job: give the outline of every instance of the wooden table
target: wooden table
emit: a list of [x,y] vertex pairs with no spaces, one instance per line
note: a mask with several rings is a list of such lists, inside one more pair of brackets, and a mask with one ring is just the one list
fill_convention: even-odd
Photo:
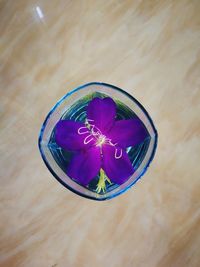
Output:
[[[2,0],[0,4],[0,137],[0,199],[0,255],[0,266],[5,267],[142,267],[196,267],[200,266],[200,111],[200,1],[191,0],[157,1],[106,1],[28,0]],[[125,89],[142,103],[152,116],[159,133],[159,144],[154,161],[143,179],[134,187],[126,193],[110,201],[98,202],[82,198],[68,191],[56,181],[44,165],[38,150],[37,141],[39,130],[47,113],[59,98],[75,87],[90,81],[102,81],[113,84]]]

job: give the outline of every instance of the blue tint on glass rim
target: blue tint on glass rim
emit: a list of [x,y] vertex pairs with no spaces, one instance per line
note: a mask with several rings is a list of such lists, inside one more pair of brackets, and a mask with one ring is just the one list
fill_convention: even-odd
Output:
[[[105,83],[99,82],[91,82],[86,84],[85,84],[76,88],[69,92],[58,101],[55,106],[51,109],[46,118],[41,128],[39,135],[38,144],[41,155],[44,162],[49,170],[56,179],[65,187],[75,193],[81,196],[86,198],[100,201],[110,199],[119,195],[125,192],[135,184],[145,173],[154,157],[157,145],[158,137],[157,131],[151,118],[148,113],[145,109],[135,98],[125,91],[120,88],[116,87],[116,86]],[[152,150],[151,154],[145,166],[140,174],[135,180],[122,190],[113,194],[100,198],[93,196],[88,195],[81,192],[80,192],[66,183],[58,176],[50,165],[50,164],[45,155],[42,148],[42,142],[45,128],[51,116],[60,104],[70,96],[76,92],[80,90],[84,89],[89,86],[102,86],[114,89],[116,91],[120,92],[132,101],[137,104],[137,105],[142,111],[146,116],[152,128],[155,135],[154,139],[155,139]],[[71,105],[73,104],[72,102]]]

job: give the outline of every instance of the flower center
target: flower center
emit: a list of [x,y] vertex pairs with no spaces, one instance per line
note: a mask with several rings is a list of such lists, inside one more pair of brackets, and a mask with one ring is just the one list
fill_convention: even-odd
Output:
[[81,127],[78,129],[78,133],[79,135],[86,134],[88,134],[87,135],[84,140],[84,144],[86,144],[90,143],[93,139],[94,137],[96,140],[95,145],[101,148],[101,155],[102,153],[102,145],[106,144],[115,147],[115,159],[118,159],[122,157],[122,149],[117,147],[117,143],[112,143],[112,140],[103,135],[99,128],[98,128],[93,124],[93,120],[86,119],[85,126]]
[[97,140],[96,142],[96,146],[100,146],[100,147],[104,144],[106,143],[106,136],[102,135],[100,135]]

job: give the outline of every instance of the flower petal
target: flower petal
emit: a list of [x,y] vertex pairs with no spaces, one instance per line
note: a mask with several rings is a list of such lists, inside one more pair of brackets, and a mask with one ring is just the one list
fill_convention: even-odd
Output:
[[69,177],[76,180],[78,182],[84,186],[85,186],[97,175],[100,170],[101,166],[101,158],[100,149],[97,147],[91,147],[91,148],[85,151],[77,152],[72,158],[66,172]]
[[84,124],[79,122],[75,122],[70,120],[61,120],[56,124],[55,139],[57,144],[64,149],[72,151],[76,151],[82,149],[87,149],[95,143],[95,141],[94,137],[90,135],[88,128],[86,128]]
[[131,146],[134,146],[144,141],[147,136],[148,136],[148,132],[142,122],[137,118],[133,119],[125,120],[114,121],[116,122],[107,135],[107,137],[111,139],[112,143],[116,143],[120,146],[124,148]]
[[87,116],[88,120],[91,120],[91,122],[89,121],[90,124],[94,124],[96,127],[100,129],[102,133],[104,133],[108,131],[112,126],[114,122],[116,114],[116,105],[112,98],[107,97],[103,99],[99,98],[94,98],[89,104],[87,110]]
[[131,163],[125,150],[118,147],[108,145],[104,145],[102,146],[103,158],[103,163],[102,167],[104,170],[109,179],[113,182],[119,184],[123,184],[134,172],[134,170]]

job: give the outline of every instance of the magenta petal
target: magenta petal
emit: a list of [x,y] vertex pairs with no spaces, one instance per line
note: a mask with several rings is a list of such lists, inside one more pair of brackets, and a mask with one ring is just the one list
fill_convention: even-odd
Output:
[[85,186],[99,173],[101,166],[101,158],[100,149],[97,147],[91,147],[91,148],[85,151],[77,152],[72,158],[67,169],[67,174],[70,178],[74,179],[81,184]]
[[[113,182],[119,184],[123,184],[134,172],[134,170],[127,154],[125,150],[120,148],[121,147],[116,147],[108,145],[104,145],[102,146],[103,158],[103,163],[102,167],[104,170],[109,179]],[[118,158],[120,155],[121,153],[121,157],[116,159],[116,155]]]
[[107,132],[107,137],[111,139],[112,143],[116,143],[120,146],[124,148],[131,146],[134,146],[144,141],[145,139],[148,135],[148,133],[145,127],[141,121],[137,118],[133,119],[116,121],[114,125],[109,132],[108,134]]
[[[82,149],[87,149],[92,146],[95,142],[94,138],[91,136],[89,136],[90,134],[89,130],[87,129],[83,123],[71,121],[72,120],[61,120],[56,124],[55,139],[57,144],[64,149],[72,151],[74,151]],[[81,134],[77,132],[79,131],[85,134]],[[86,140],[87,144],[84,144],[84,140]]]
[[94,124],[96,127],[100,129],[102,133],[104,133],[108,131],[113,125],[115,119],[116,113],[116,105],[114,101],[111,98],[107,97],[103,99],[99,98],[94,98],[89,104],[87,110],[87,117],[88,119],[90,124]]

